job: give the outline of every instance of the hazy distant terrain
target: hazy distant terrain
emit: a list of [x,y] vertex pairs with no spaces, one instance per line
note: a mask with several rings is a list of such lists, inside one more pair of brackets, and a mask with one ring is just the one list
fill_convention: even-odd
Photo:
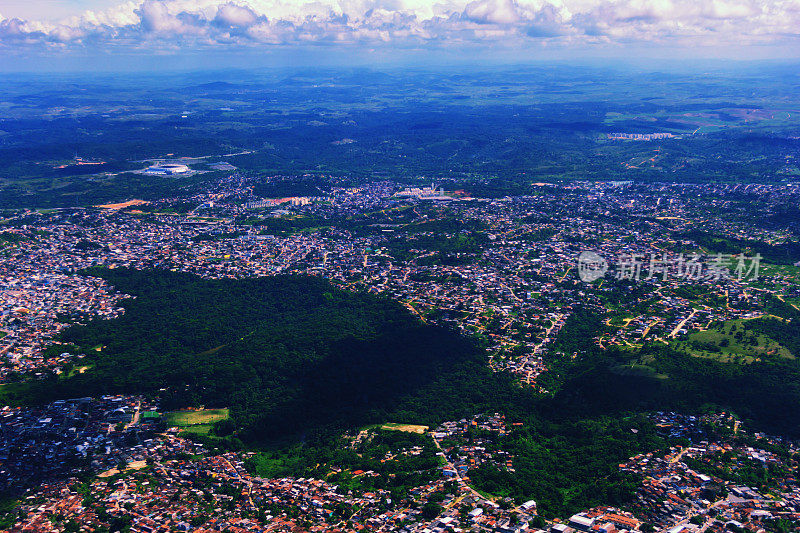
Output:
[[[668,181],[792,181],[800,174],[796,157],[800,142],[800,106],[795,98],[800,82],[796,68],[762,66],[682,74],[551,65],[474,71],[277,71],[234,71],[148,76],[73,75],[17,76],[0,81],[0,207],[37,206],[75,206],[133,197],[157,197],[181,191],[207,178],[209,173],[178,179],[132,174],[155,158],[193,157],[192,168],[209,172],[208,163],[227,161],[243,170],[285,174],[332,174],[357,180],[381,177],[410,180],[425,176],[471,184],[492,182],[494,193],[526,193],[530,182],[581,179]],[[634,134],[670,133],[676,137],[641,141],[608,139],[613,133]],[[74,165],[75,156],[103,165]]]

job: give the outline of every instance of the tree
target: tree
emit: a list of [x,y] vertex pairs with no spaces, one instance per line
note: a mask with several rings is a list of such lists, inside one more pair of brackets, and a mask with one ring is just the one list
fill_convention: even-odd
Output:
[[421,513],[423,517],[427,520],[431,520],[437,517],[441,512],[443,508],[439,504],[432,502],[427,502],[422,508]]

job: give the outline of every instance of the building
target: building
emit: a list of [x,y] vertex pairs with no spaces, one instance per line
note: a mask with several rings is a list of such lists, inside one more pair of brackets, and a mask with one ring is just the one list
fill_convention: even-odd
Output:
[[411,188],[406,188],[396,194],[397,197],[414,198],[422,200],[452,200],[452,198],[444,194],[444,189],[435,187],[435,183],[432,182],[430,187],[419,188],[415,187]]
[[190,168],[184,164],[172,163],[157,163],[144,170],[144,173],[150,175],[172,175],[185,174],[191,172]]
[[570,517],[569,522],[569,526],[579,531],[590,531],[593,525],[595,520],[591,518],[577,514]]

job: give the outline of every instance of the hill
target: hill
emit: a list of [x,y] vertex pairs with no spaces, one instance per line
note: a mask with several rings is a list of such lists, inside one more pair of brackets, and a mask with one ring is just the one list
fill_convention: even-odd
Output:
[[41,399],[121,392],[160,394],[165,409],[189,406],[229,407],[234,428],[246,441],[305,433],[317,428],[383,421],[389,416],[423,422],[443,416],[462,416],[484,407],[497,390],[509,388],[485,368],[483,351],[454,332],[422,324],[400,305],[382,297],[339,290],[324,280],[310,277],[286,276],[239,280],[204,280],[192,275],[163,271],[142,272],[124,269],[94,269],[90,271],[134,298],[124,299],[125,315],[113,320],[97,320],[65,330],[61,340],[80,347],[90,371],[67,378],[34,383],[34,395]]

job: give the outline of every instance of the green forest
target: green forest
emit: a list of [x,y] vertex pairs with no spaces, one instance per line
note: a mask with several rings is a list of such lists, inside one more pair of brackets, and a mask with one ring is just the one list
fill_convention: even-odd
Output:
[[[464,416],[495,395],[490,389],[504,385],[484,367],[482,352],[467,340],[450,331],[421,324],[400,305],[382,297],[343,291],[318,278],[286,276],[240,280],[205,280],[183,273],[93,269],[90,274],[105,278],[120,291],[136,297],[124,300],[125,314],[116,320],[97,320],[65,330],[60,341],[78,346],[92,370],[66,379],[55,378],[31,383],[26,395],[39,399],[119,392],[160,394],[164,409],[188,406],[229,407],[238,437],[246,441],[260,441],[368,422],[381,422],[391,413],[429,421],[442,416]],[[456,390],[466,386],[467,395]]]

